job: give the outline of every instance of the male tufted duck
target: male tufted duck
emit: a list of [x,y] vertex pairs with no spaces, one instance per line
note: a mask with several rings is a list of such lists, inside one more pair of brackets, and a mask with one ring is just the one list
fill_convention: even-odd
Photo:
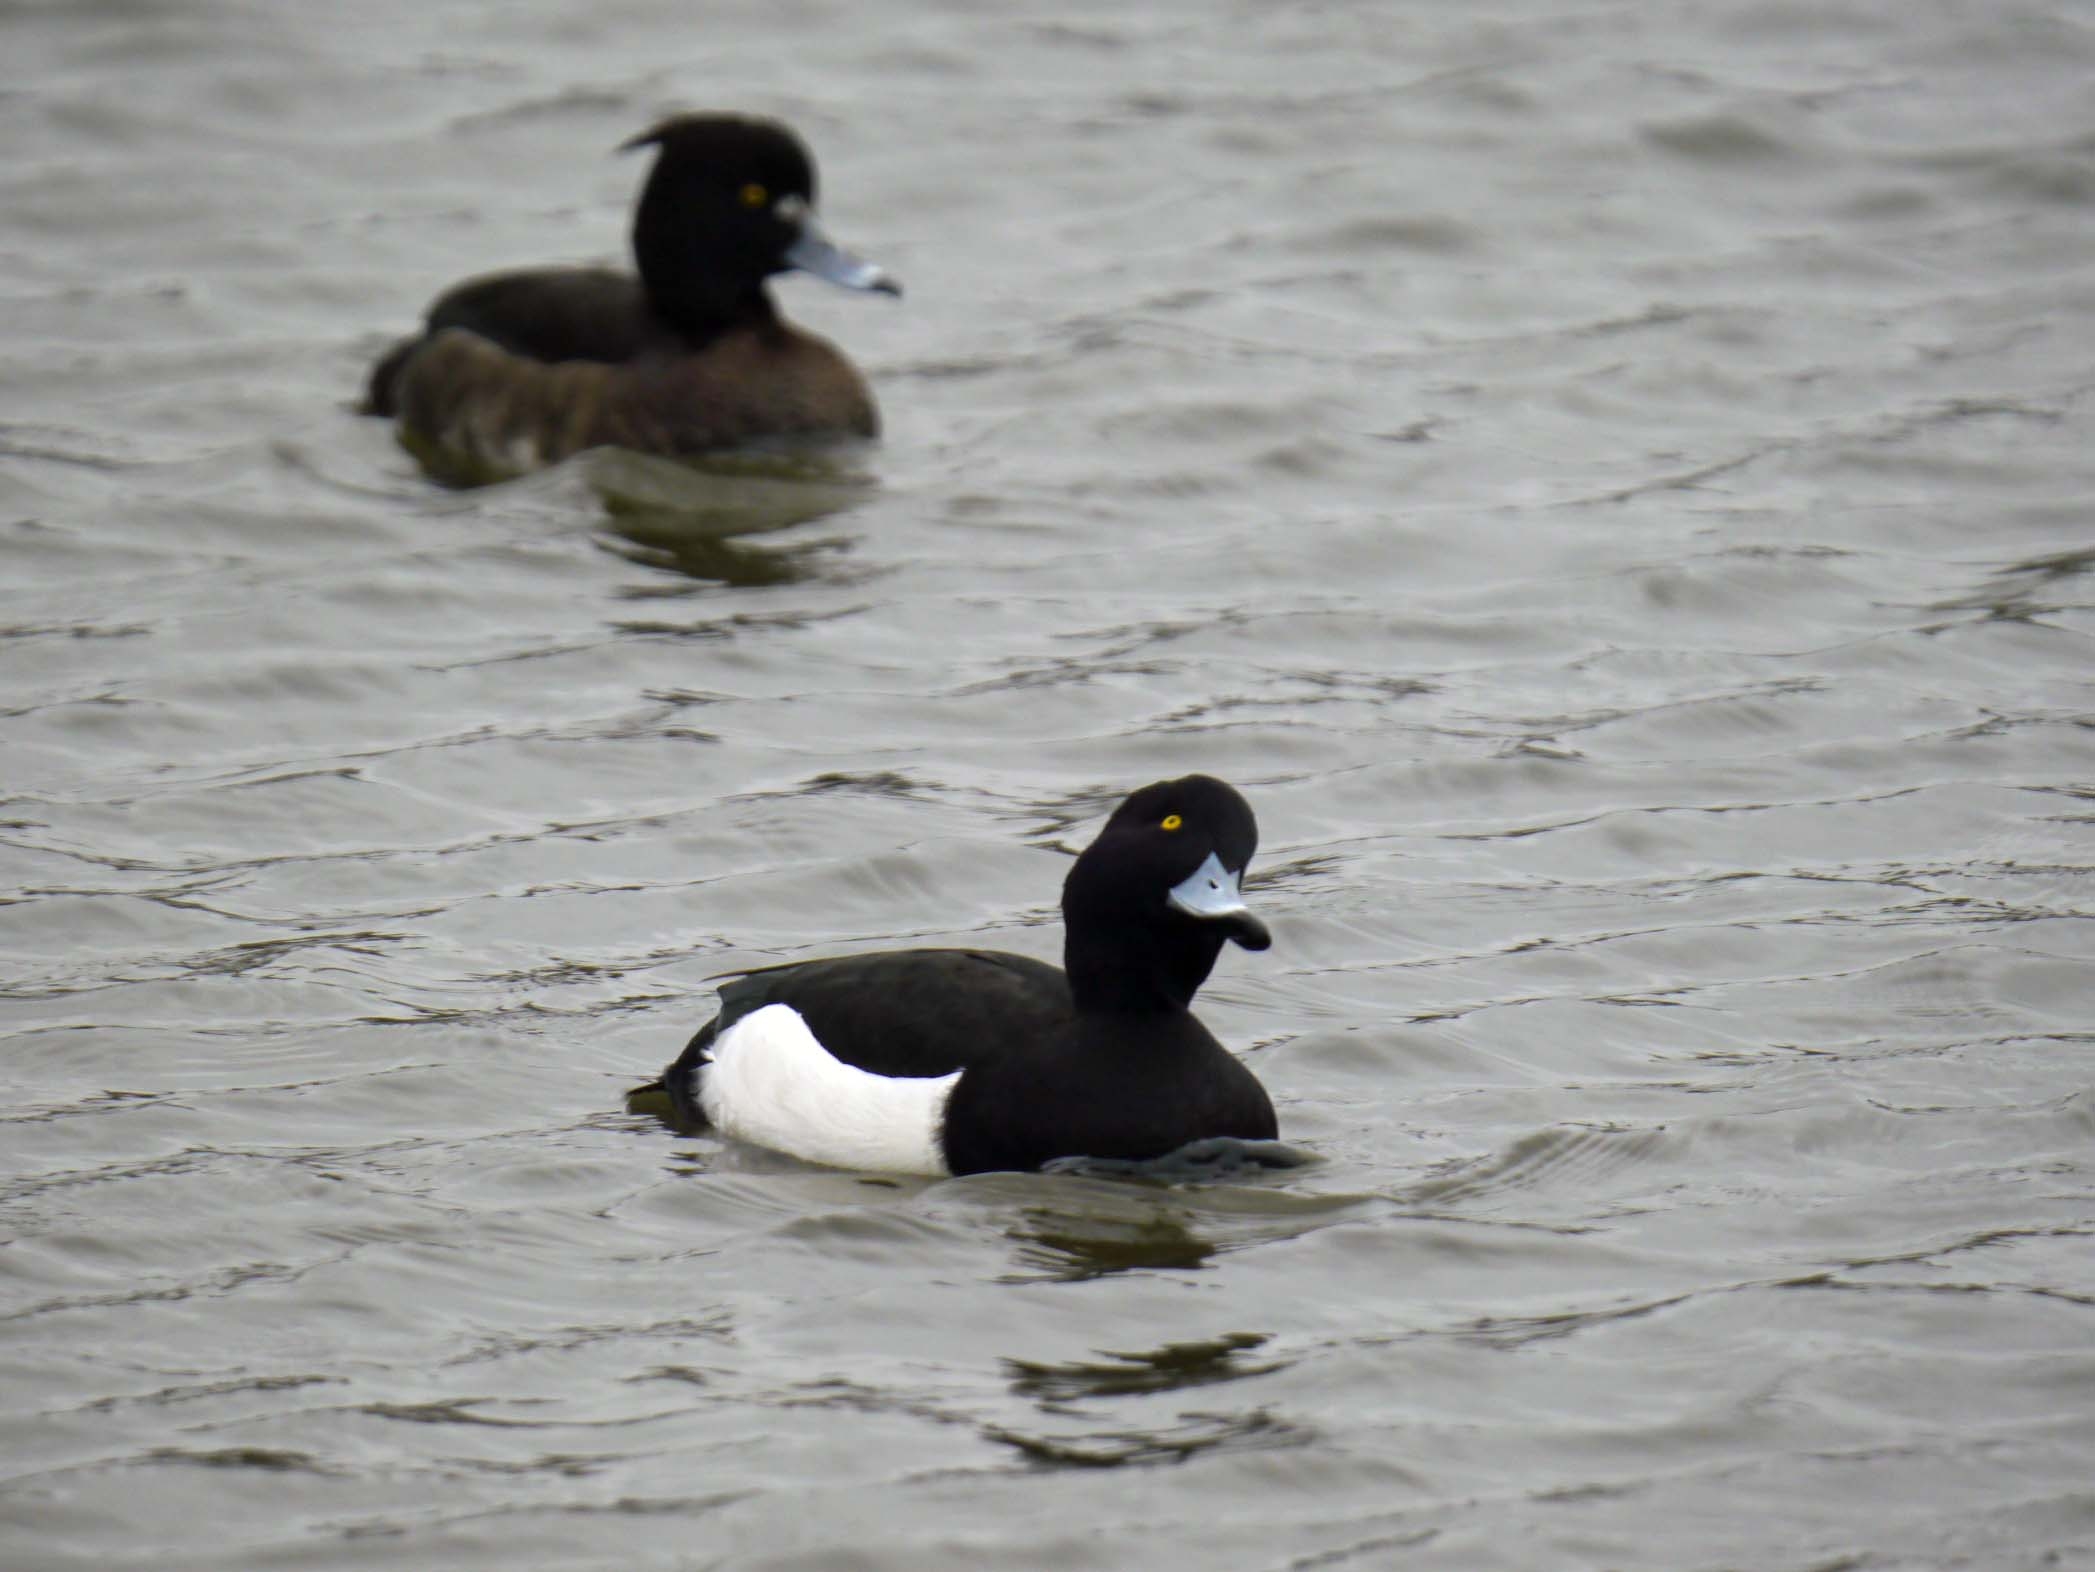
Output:
[[789,964],[748,973],[721,988],[721,1012],[698,1032],[659,1081],[630,1094],[636,1107],[666,1095],[679,1121],[830,1166],[937,1175],[1038,1168],[1058,1157],[1151,1160],[1208,1137],[1267,1142],[1277,1135],[1274,1108],[1256,1077],[1219,1044],[1187,1008],[1228,939],[1254,952],[1270,945],[1268,930],[1245,906],[1238,883],[1256,847],[1256,821],[1243,796],[1219,779],[1195,774],[1146,786],[1125,799],[1070,870],[1062,894],[1065,970],[1016,954],[956,949],[900,950]]
[[776,122],[721,113],[672,117],[625,144],[660,149],[636,208],[632,238],[639,274],[604,268],[550,267],[491,274],[458,284],[433,303],[423,331],[388,350],[370,373],[364,412],[398,417],[403,440],[440,471],[481,479],[520,473],[602,444],[680,457],[771,439],[871,438],[879,433],[878,410],[860,373],[835,346],[786,322],[771,300],[765,280],[798,268],[850,289],[901,293],[889,275],[830,243],[814,219],[816,176],[811,156],[791,130]]

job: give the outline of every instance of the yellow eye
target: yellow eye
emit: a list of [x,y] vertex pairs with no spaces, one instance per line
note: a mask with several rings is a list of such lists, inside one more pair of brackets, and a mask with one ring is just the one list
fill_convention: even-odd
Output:
[[742,187],[739,194],[740,199],[745,206],[752,208],[762,208],[769,202],[769,194],[766,188],[759,183],[751,182]]
[[1176,813],[1172,813],[1163,818],[1159,827],[1168,832],[1174,832],[1180,829],[1183,823],[1182,817]]

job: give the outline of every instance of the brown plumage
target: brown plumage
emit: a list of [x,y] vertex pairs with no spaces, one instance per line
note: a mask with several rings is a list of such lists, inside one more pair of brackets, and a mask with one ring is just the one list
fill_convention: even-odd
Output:
[[675,457],[767,441],[869,438],[879,434],[879,415],[863,376],[833,344],[784,320],[765,283],[772,274],[801,267],[849,288],[900,293],[885,273],[834,248],[813,221],[815,177],[811,160],[793,133],[777,123],[724,115],[690,115],[670,120],[628,144],[661,147],[636,209],[633,240],[639,275],[600,268],[541,268],[490,275],[459,284],[432,305],[424,332],[395,346],[372,369],[365,412],[397,417],[403,441],[441,474],[473,479],[520,473],[604,444]]

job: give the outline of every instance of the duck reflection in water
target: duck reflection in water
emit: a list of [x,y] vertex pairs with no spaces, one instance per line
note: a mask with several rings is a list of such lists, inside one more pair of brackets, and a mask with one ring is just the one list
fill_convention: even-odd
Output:
[[873,476],[836,455],[748,453],[675,461],[605,448],[578,460],[605,513],[601,545],[613,555],[699,583],[745,588],[778,586],[810,580],[849,549],[849,540],[829,533],[774,542],[762,538],[849,512],[874,496],[877,489]]
[[1057,1422],[1075,1420],[1085,1427],[1041,1433],[994,1425],[985,1429],[986,1437],[1013,1448],[1038,1467],[1093,1469],[1183,1461],[1209,1451],[1297,1445],[1311,1439],[1310,1432],[1261,1406],[1199,1413],[1174,1412],[1172,1423],[1159,1427],[1128,1425],[1124,1400],[1230,1385],[1285,1369],[1289,1360],[1242,1358],[1268,1341],[1267,1333],[1229,1333],[1213,1339],[1166,1344],[1154,1350],[1106,1353],[1100,1361],[1049,1363],[1007,1358],[1004,1362],[1013,1393],[1034,1403],[1042,1414]]

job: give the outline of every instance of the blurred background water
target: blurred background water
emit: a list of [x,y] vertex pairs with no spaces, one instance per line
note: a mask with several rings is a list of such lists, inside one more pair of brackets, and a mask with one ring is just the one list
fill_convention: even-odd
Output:
[[[871,8],[805,0],[746,5],[19,1],[0,9],[0,956],[1,1561],[10,1568],[2046,1568],[2095,1566],[2095,858],[2095,440],[2095,17],[2081,5],[1773,1]],[[901,940],[1058,952],[1061,872],[1122,791],[1188,769],[1235,780],[1263,820],[1253,891],[1277,944],[1224,960],[1202,1010],[1325,1163],[1263,1180],[1166,1187],[1060,1175],[881,1184],[674,1135],[619,1106],[712,1010],[710,977],[751,963]],[[908,282],[899,307],[784,282],[786,309],[848,347],[879,391],[889,438],[843,472],[743,464],[691,474],[604,456],[479,492],[440,489],[353,403],[366,364],[448,282],[496,265],[619,257],[639,164],[608,149],[670,109],[780,114],[816,148],[831,231]]]

